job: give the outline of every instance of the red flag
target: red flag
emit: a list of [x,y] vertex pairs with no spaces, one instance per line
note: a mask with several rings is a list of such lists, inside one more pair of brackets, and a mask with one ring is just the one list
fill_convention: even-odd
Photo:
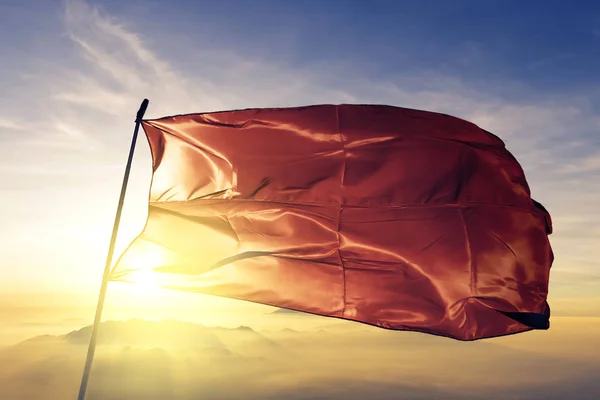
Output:
[[153,156],[153,173],[147,226],[121,257],[112,272],[111,280],[130,280],[138,273],[153,273],[164,287],[217,295],[367,323],[386,328],[424,332],[468,341],[548,327],[549,308],[546,302],[552,253],[547,235],[551,233],[551,218],[545,209],[532,199],[521,167],[499,138],[463,120],[443,114],[386,106],[320,105],[299,108],[255,109],[175,116],[142,122]]

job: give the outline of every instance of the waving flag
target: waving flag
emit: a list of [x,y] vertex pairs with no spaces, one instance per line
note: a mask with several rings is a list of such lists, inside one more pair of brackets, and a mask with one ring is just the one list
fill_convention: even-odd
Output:
[[499,138],[468,122],[448,115],[388,106],[322,105],[297,108],[255,109],[175,116],[142,122],[152,152],[153,168],[148,221],[143,231],[117,261],[110,280],[135,280],[139,274],[150,274],[164,287],[234,298],[316,314],[354,320],[390,329],[416,331],[468,340],[548,328],[549,312],[547,300],[549,273],[553,257],[548,237],[552,229],[549,212],[532,199],[522,168]]

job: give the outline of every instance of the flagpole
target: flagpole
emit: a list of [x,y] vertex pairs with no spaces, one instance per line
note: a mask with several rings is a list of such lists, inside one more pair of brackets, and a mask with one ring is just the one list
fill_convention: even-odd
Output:
[[125,196],[129,178],[138,132],[149,102],[148,99],[144,99],[136,115],[135,126],[128,157],[123,180],[117,209],[108,250],[102,282],[89,344],[83,373],[78,396],[78,400],[85,400],[88,383],[95,352],[98,331],[107,290],[114,252]]

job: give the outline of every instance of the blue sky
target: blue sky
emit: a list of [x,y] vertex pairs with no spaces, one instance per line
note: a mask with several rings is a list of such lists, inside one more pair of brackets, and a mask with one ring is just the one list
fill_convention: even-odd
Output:
[[[353,70],[388,77],[430,69],[478,82],[491,81],[490,90],[501,80],[509,79],[522,81],[546,95],[563,89],[585,90],[600,68],[599,31],[600,13],[592,1],[567,4],[563,1],[535,2],[509,1],[412,1],[275,1],[218,1],[174,2],[172,6],[163,1],[103,1],[105,9],[151,25],[153,30],[185,35],[198,44],[219,43],[245,56],[279,60],[278,62],[303,67],[327,60],[342,61],[353,64]],[[177,21],[177,28],[173,30],[173,21]],[[163,44],[160,38],[152,38]]]
[[[475,1],[159,1],[155,0],[57,1],[6,0],[0,3],[0,189],[4,206],[0,212],[3,228],[1,282],[15,290],[95,288],[100,277],[135,112],[144,96],[151,100],[147,117],[247,107],[288,106],[318,103],[379,103],[444,112],[468,119],[500,136],[524,166],[534,197],[550,210],[556,227],[552,240],[556,255],[550,292],[556,303],[571,304],[567,308],[600,314],[600,73],[600,5],[592,1],[565,2]],[[149,178],[149,153],[142,141],[136,156],[121,245],[127,242],[142,226]]]

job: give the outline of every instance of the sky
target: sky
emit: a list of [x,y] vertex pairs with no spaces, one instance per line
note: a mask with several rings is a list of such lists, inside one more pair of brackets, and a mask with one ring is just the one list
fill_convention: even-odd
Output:
[[[133,0],[61,1],[4,0],[0,4],[0,183],[2,234],[0,245],[0,291],[13,300],[24,293],[80,294],[93,302],[99,286],[135,115],[142,98],[150,99],[147,119],[175,114],[255,107],[278,107],[325,103],[376,103],[441,112],[467,119],[501,137],[523,166],[534,197],[551,212],[555,228],[551,240],[555,254],[549,301],[557,315],[600,316],[600,73],[600,7],[593,1],[564,2],[396,1],[181,1]],[[151,166],[148,145],[142,139],[137,147],[117,253],[143,228]]]
[[[199,398],[210,392],[211,398],[372,399],[567,399],[597,399],[600,332],[600,73],[600,5],[594,1],[431,1],[111,0],[1,0],[0,5],[0,361],[0,398],[74,398],[78,385],[132,132],[136,112],[143,98],[151,100],[146,117],[247,108],[346,103],[384,104],[441,112],[464,118],[501,137],[523,167],[533,195],[552,215],[554,231],[550,238],[555,254],[550,280],[551,329],[468,343],[416,333],[393,332],[323,317],[273,314],[274,308],[195,294],[169,292],[111,281],[89,398]],[[152,164],[146,141],[142,137],[137,145],[117,248],[117,254],[143,229]],[[173,320],[190,321],[200,325],[189,326]]]

